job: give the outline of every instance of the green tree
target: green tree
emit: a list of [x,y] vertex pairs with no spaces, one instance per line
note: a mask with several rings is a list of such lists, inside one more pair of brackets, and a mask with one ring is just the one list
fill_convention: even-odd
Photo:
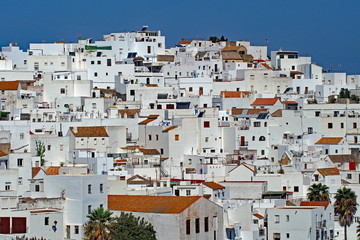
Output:
[[109,238],[110,230],[110,223],[112,222],[113,218],[111,217],[112,213],[111,211],[105,210],[102,208],[92,210],[88,216],[87,214],[87,218],[89,218],[89,220],[84,226],[84,233],[86,237],[90,240],[107,240],[111,238]]
[[111,239],[116,240],[124,239],[129,240],[156,240],[156,232],[151,224],[144,220],[144,218],[136,217],[131,213],[121,213],[121,215],[115,218],[111,225],[111,231],[110,235]]
[[310,201],[329,201],[329,187],[320,183],[318,184],[315,183],[311,185],[308,190],[307,197],[309,200]]
[[341,98],[346,98],[350,99],[350,91],[347,89],[341,88],[339,96]]
[[39,140],[40,141],[35,141],[36,147],[36,156],[39,156],[40,158],[41,167],[42,166],[44,166],[45,162],[44,155],[45,157],[45,151],[46,151],[44,142],[43,142]]
[[210,42],[211,40],[213,44],[214,43],[219,42],[219,41],[218,37],[214,36],[210,36],[209,39]]
[[338,219],[340,226],[344,227],[344,239],[347,240],[347,227],[349,227],[353,222],[355,212],[356,214],[357,208],[358,203],[357,205],[356,199],[357,197],[354,191],[353,191],[349,188],[344,187],[339,189],[338,190],[335,196],[334,211],[335,213],[338,217]]

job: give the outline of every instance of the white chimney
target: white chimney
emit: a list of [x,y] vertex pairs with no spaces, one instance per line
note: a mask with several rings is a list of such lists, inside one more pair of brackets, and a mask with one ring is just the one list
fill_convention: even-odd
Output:
[[77,127],[73,127],[73,131],[75,134],[79,131],[77,131]]

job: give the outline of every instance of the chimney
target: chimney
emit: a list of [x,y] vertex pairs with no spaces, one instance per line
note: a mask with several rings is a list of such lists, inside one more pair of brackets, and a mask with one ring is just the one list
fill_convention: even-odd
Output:
[[78,133],[77,128],[78,127],[73,127],[73,131],[76,135]]

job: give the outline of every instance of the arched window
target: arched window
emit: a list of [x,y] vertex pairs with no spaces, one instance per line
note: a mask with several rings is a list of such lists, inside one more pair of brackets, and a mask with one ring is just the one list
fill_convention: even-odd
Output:
[[259,139],[259,141],[265,141],[265,137],[264,136],[260,136]]

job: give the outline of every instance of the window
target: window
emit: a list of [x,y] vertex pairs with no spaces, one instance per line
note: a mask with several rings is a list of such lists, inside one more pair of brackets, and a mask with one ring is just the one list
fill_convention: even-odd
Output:
[[205,142],[207,143],[209,141],[209,137],[205,137]]
[[94,145],[97,145],[97,138],[94,138]]
[[64,145],[60,145],[60,151],[63,151],[64,149]]
[[204,231],[207,232],[209,231],[209,219],[210,218],[206,217],[204,219]]
[[308,127],[308,134],[312,134],[313,132],[313,128],[312,127]]
[[357,123],[355,121],[353,124],[353,128],[357,128]]
[[98,75],[98,73],[96,72],[94,72],[94,77],[97,77]]
[[91,205],[88,205],[88,214],[92,213],[91,212]]
[[131,96],[135,96],[135,90],[130,90],[130,94]]
[[286,222],[289,222],[289,215],[286,215]]
[[93,61],[91,61],[91,63],[93,66],[95,62]]
[[47,150],[50,151],[51,149],[51,145],[47,145]]
[[5,191],[6,191],[10,190],[11,186],[12,185],[7,184],[6,186],[5,184]]
[[103,208],[103,204],[98,205],[101,207],[99,208]]
[[45,225],[49,225],[49,217],[45,217],[44,221],[45,219]]
[[352,179],[352,174],[347,174],[347,179]]
[[175,141],[179,141],[179,135],[177,133],[175,136]]
[[148,136],[148,140],[151,141],[152,139],[152,135],[150,133]]
[[190,196],[191,194],[191,190],[186,190],[186,196]]
[[22,167],[23,165],[23,160],[24,159],[21,158],[17,159],[17,165],[18,167]]
[[317,174],[314,175],[315,181],[319,181],[319,175]]
[[279,215],[275,215],[275,224],[281,223],[280,222],[280,216]]
[[328,123],[328,129],[332,129],[333,127],[333,123]]
[[160,140],[159,139],[159,135],[156,135],[156,141]]
[[100,193],[103,193],[103,184],[100,184]]
[[195,232],[198,233],[200,232],[200,220],[201,219],[197,218],[195,220]]
[[191,87],[189,87],[189,92],[192,92],[193,90],[193,88]]
[[260,136],[259,139],[259,141],[265,141],[266,140],[264,136]]
[[20,133],[20,140],[24,139],[24,133]]
[[150,55],[151,51],[151,46],[148,46],[147,49],[147,53],[149,53]]
[[341,123],[341,127],[343,130],[344,127],[344,123]]
[[75,225],[77,226],[74,226],[74,234],[79,234],[79,226]]
[[35,192],[40,192],[40,185],[35,185]]
[[210,122],[208,121],[204,121],[204,128],[210,128]]
[[160,150],[161,155],[162,154],[164,154],[164,149],[162,147]]
[[101,63],[100,59],[99,61],[98,59],[97,64],[100,65]]
[[88,194],[91,194],[92,192],[92,188],[90,183],[88,186]]
[[299,192],[299,186],[294,186],[294,192]]
[[261,155],[265,155],[265,150],[261,150]]
[[186,234],[189,235],[190,233],[190,226],[191,228],[190,223],[190,219],[189,219],[187,220],[186,221]]
[[254,122],[254,127],[260,127],[261,125],[261,123],[259,122]]
[[320,116],[320,111],[315,111],[315,116],[318,117]]
[[61,88],[60,91],[61,94],[65,94],[65,88]]
[[18,183],[19,185],[23,185],[23,178],[22,177],[18,177]]
[[102,138],[102,145],[105,145],[105,138]]
[[111,66],[111,59],[107,59],[107,66]]
[[287,238],[290,238],[290,233],[286,233]]

